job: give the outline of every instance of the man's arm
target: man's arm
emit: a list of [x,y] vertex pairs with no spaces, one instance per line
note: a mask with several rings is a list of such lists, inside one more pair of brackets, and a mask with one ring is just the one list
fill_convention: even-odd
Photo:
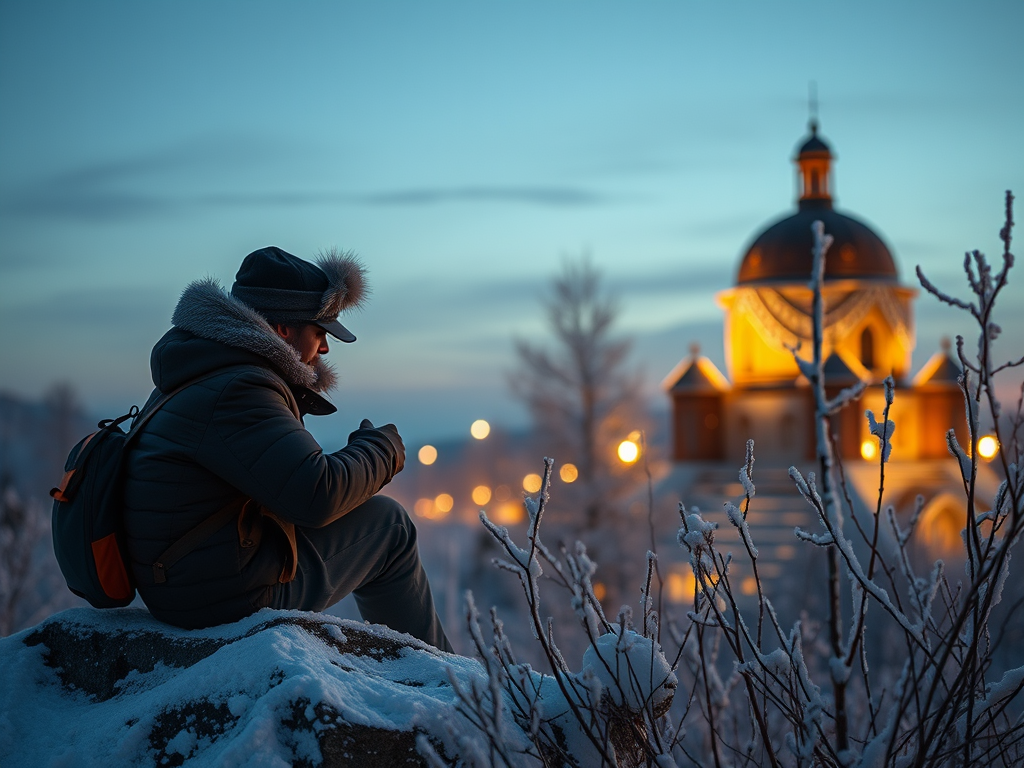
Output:
[[242,493],[254,499],[285,520],[304,527],[322,527],[342,516],[377,493],[404,466],[404,446],[393,424],[376,429],[366,421],[350,435],[348,444],[338,451],[327,455],[290,409],[292,397],[283,381],[268,372],[254,371],[238,373],[222,391],[199,449],[197,460]]

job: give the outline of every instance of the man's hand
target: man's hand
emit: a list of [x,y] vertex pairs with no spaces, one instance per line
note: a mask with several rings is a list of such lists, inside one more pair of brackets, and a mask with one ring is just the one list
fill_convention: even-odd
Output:
[[[390,423],[376,428],[369,419],[363,419],[360,424],[360,431],[365,430],[371,430],[380,434],[393,446],[395,453],[395,461],[393,474],[397,474],[404,468],[405,458],[405,448],[404,443],[395,425]],[[350,438],[354,437],[354,433]]]

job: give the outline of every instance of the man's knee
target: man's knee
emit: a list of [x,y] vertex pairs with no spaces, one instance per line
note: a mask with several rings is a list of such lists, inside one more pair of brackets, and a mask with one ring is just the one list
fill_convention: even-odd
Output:
[[378,521],[385,521],[402,528],[407,531],[410,538],[415,542],[416,534],[416,527],[411,517],[402,505],[390,496],[376,495],[362,505],[373,518]]

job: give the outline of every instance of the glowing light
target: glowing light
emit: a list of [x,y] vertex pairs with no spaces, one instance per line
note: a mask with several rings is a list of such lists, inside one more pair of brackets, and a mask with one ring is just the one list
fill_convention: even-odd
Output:
[[418,456],[419,461],[424,465],[431,465],[437,460],[437,449],[433,446],[428,444],[423,446],[419,449]]
[[489,502],[492,496],[491,490],[488,486],[482,485],[478,485],[472,491],[472,499],[474,503],[479,506],[484,506]]
[[478,419],[472,423],[470,430],[471,436],[479,440],[482,440],[488,436],[491,428],[488,422],[482,419]]
[[796,554],[796,549],[791,545],[779,545],[776,549],[776,558],[780,560],[793,560]]
[[678,573],[680,572],[670,572],[667,577],[665,583],[666,596],[669,601],[676,604],[687,603],[692,603],[694,595],[695,581],[692,572]]
[[635,462],[639,456],[639,447],[636,442],[629,440],[624,440],[619,445],[617,451],[618,457],[623,463],[630,464]]
[[742,580],[741,589],[742,594],[750,596],[757,594],[757,580],[752,576],[747,576]]
[[535,473],[530,473],[523,478],[523,489],[529,493],[536,493],[541,489],[542,481],[541,476]]
[[607,592],[605,585],[601,582],[593,582],[593,590],[595,598],[599,601],[603,601],[605,599]]
[[576,466],[570,463],[566,463],[561,466],[559,470],[559,475],[562,481],[567,483],[571,483],[578,479],[578,470]]
[[999,449],[999,442],[993,435],[986,435],[979,439],[977,449],[980,456],[987,460],[992,459],[997,453]]
[[524,517],[524,509],[522,504],[512,501],[507,501],[497,506],[493,513],[489,515],[494,522],[500,525],[514,525],[522,521]]
[[420,517],[429,518],[434,517],[434,500],[427,498],[420,498],[415,502],[414,509],[415,514]]
[[862,458],[869,461],[874,459],[878,454],[878,444],[876,439],[872,438],[862,442],[860,449]]
[[448,514],[452,510],[454,503],[454,499],[450,494],[442,493],[435,497],[434,504],[441,517]]

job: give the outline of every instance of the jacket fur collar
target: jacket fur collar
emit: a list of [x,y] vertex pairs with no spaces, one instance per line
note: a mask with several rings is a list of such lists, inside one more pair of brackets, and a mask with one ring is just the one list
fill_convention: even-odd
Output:
[[336,384],[336,377],[332,366],[319,357],[315,367],[304,364],[296,350],[286,343],[260,314],[225,291],[215,279],[207,278],[192,283],[184,289],[172,316],[173,325],[199,337],[251,352],[264,358],[282,375],[289,384],[301,386],[320,393],[330,390]]

